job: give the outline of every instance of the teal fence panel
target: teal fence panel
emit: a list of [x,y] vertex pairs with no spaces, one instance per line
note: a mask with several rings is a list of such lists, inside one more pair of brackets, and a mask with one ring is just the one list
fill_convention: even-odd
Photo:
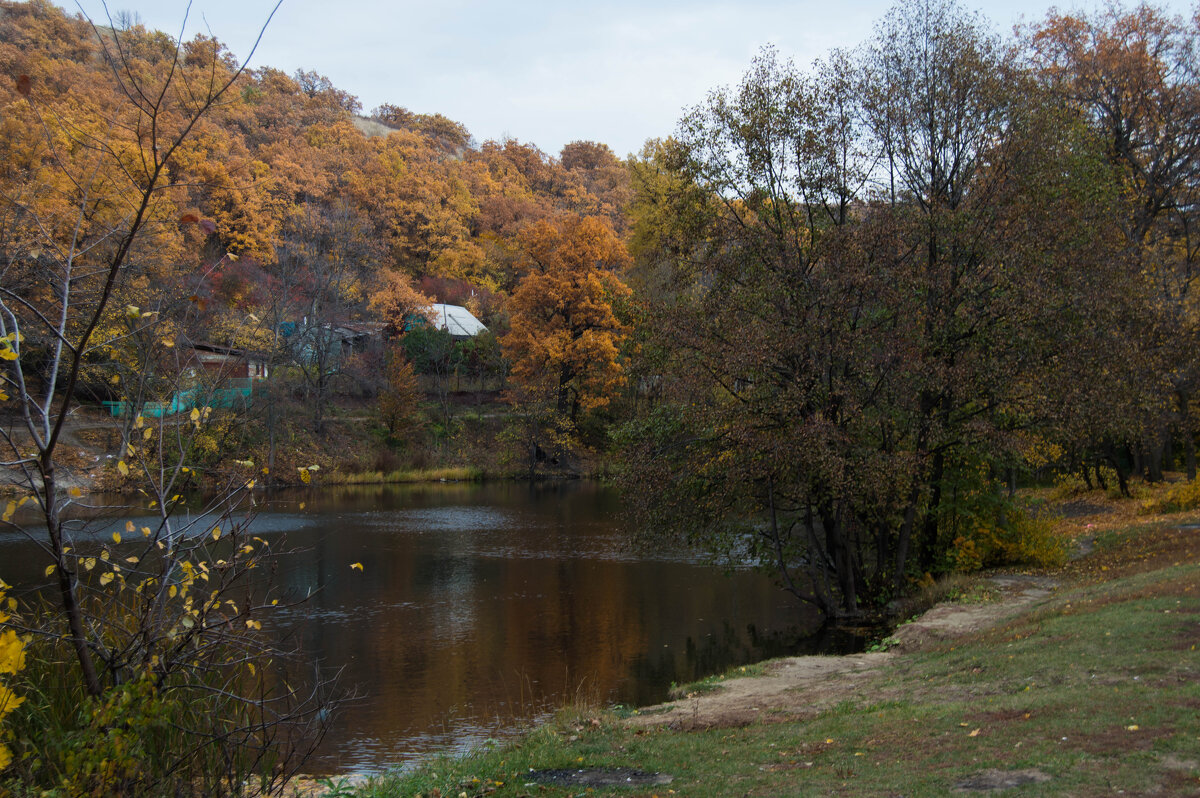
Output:
[[[160,418],[190,411],[195,408],[208,407],[223,409],[244,409],[250,406],[253,392],[252,379],[228,379],[225,387],[213,389],[193,388],[175,393],[169,402],[145,402],[141,408],[141,416],[148,418]],[[114,417],[121,417],[131,412],[127,401],[103,401],[102,406]]]

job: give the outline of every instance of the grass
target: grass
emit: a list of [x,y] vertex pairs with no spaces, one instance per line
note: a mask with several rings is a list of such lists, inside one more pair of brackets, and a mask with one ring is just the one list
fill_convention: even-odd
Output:
[[349,473],[341,472],[334,472],[323,478],[323,484],[336,485],[399,483],[418,483],[448,481],[479,481],[485,478],[485,472],[478,468],[466,466],[462,467],[452,467],[404,469],[389,471],[370,471]]
[[[627,767],[674,775],[671,785],[649,788],[596,788],[593,794],[719,796],[735,795],[945,796],[969,780],[994,771],[1031,774],[1047,781],[1026,784],[1007,793],[1025,796],[1200,795],[1200,531],[1179,530],[1177,522],[1108,528],[1096,534],[1097,551],[1060,571],[1067,585],[1034,609],[999,626],[903,655],[863,680],[838,704],[807,719],[695,731],[632,728],[621,719],[630,713],[574,706],[515,743],[462,758],[433,760],[414,773],[378,778],[357,789],[358,798],[405,796],[563,796],[584,794],[579,787],[528,784],[529,769]],[[722,676],[681,687],[682,695],[715,689]],[[950,590],[969,601],[990,597],[968,584]]]

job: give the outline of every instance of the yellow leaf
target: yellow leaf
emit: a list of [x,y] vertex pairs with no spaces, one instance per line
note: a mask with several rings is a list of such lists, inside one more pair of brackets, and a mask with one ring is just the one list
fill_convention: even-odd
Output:
[[81,496],[82,492],[80,488],[76,486],[72,486],[72,487],[68,489],[68,495],[73,498],[77,498]]
[[361,562],[351,563],[350,568],[352,569],[356,569],[360,571],[364,570]]
[[134,427],[137,429],[141,429],[145,423],[144,417],[139,414],[135,419]]
[[147,426],[143,432],[143,439],[148,441],[152,437],[153,433],[153,428]]
[[82,564],[85,570],[88,571],[92,570],[96,564],[96,558],[86,558],[82,560]]
[[56,565],[53,564],[46,567],[44,574],[47,578],[54,573],[56,569]]
[[174,340],[169,338],[163,338],[162,341],[162,345],[167,348],[174,348]]
[[311,481],[311,473],[308,469],[304,468],[297,469],[301,480],[304,484],[309,484]]
[[120,532],[114,531],[112,534],[113,541],[118,544],[121,543],[122,539]]
[[121,476],[128,476],[129,472],[129,469],[126,463],[122,460],[119,460],[117,466],[118,470]]
[[1125,727],[1127,731],[1137,731],[1139,730],[1139,726],[1137,724],[1133,724]]
[[129,319],[134,320],[138,319],[140,316],[140,309],[136,306],[132,305],[128,305],[126,309],[126,315]]
[[980,727],[975,729],[973,730],[967,735],[970,737],[975,737],[979,735],[981,731]]
[[211,532],[212,538],[215,541],[220,539],[222,532],[219,526],[215,526]]
[[131,533],[135,531],[135,525],[131,520],[127,520],[125,527],[125,531]]
[[168,590],[168,594],[170,598],[175,598],[177,594],[178,590],[176,585],[171,585]]
[[100,575],[99,582],[101,586],[106,586],[111,583],[114,577],[112,573],[106,573]]
[[14,514],[17,506],[14,501],[9,501],[6,506],[3,516],[3,521],[8,522]]
[[189,417],[192,422],[198,422],[200,418],[200,412],[198,408],[193,408],[190,413]]
[[149,527],[144,526],[140,529],[144,537],[149,537],[152,533]]

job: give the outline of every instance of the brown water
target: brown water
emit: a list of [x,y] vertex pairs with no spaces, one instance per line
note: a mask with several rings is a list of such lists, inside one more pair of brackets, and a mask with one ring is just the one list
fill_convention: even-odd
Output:
[[279,576],[295,594],[315,593],[308,604],[272,621],[275,632],[296,636],[327,674],[340,671],[341,684],[362,696],[339,711],[313,772],[373,772],[406,764],[434,752],[460,752],[485,745],[578,695],[606,702],[642,704],[665,700],[671,682],[683,683],[738,664],[784,653],[849,650],[856,642],[811,636],[817,621],[764,576],[743,569],[728,574],[687,553],[646,557],[628,551],[618,522],[619,496],[589,483],[506,484],[395,486],[313,491],[274,497],[253,524],[257,535],[284,535],[289,550]]

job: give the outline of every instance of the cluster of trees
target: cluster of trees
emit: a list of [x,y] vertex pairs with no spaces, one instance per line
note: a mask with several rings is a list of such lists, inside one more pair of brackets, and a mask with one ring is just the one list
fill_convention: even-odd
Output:
[[[6,458],[46,523],[47,576],[59,604],[39,630],[77,660],[80,689],[103,719],[165,684],[232,695],[255,680],[257,603],[233,602],[236,581],[265,555],[225,522],[206,537],[176,526],[172,511],[203,447],[221,449],[220,414],[149,424],[134,411],[124,418],[117,468],[136,475],[160,519],[141,531],[146,548],[119,566],[115,547],[75,544],[84,518],[59,469],[65,423],[79,397],[123,399],[135,407],[173,395],[188,378],[187,341],[265,353],[270,367],[255,403],[271,443],[263,463],[239,460],[226,497],[249,491],[261,469],[273,476],[281,396],[302,397],[318,431],[334,392],[349,381],[380,397],[381,419],[394,436],[414,428],[415,371],[444,379],[453,371],[508,375],[515,410],[509,436],[531,465],[563,456],[584,426],[596,434],[615,422],[625,476],[642,528],[774,567],[788,588],[832,616],[857,617],[892,600],[924,574],[1038,546],[1036,526],[1010,500],[1018,474],[1050,463],[1092,480],[1114,472],[1123,491],[1134,472],[1156,480],[1177,459],[1195,479],[1196,394],[1200,387],[1200,312],[1194,294],[1200,153],[1200,19],[1180,20],[1147,6],[1080,16],[1053,14],[1006,42],[951,0],[904,0],[880,22],[871,41],[801,71],[766,49],[738,86],[716,92],[682,121],[676,134],[623,163],[604,145],[575,141],[554,158],[518,141],[476,143],[457,122],[387,104],[363,117],[357,100],[316,73],[244,68],[212,37],[180,42],[134,25],[95,27],[44,2],[0,4],[0,109],[0,397]],[[431,299],[467,305],[497,333],[464,346],[412,325]],[[348,359],[336,330],[384,327],[404,343]],[[248,748],[254,702],[240,702],[228,750]],[[185,603],[187,590],[210,588],[209,562],[225,562],[220,595]],[[280,711],[308,723],[309,706],[284,689]],[[218,791],[234,773],[212,770]],[[15,503],[1,523],[19,526]]]
[[[133,24],[97,25],[37,0],[0,5],[0,154],[0,468],[20,493],[4,507],[0,526],[25,534],[42,548],[42,584],[4,624],[30,636],[28,684],[59,687],[25,703],[18,721],[20,776],[32,784],[79,794],[241,793],[249,778],[265,793],[277,792],[319,738],[329,700],[324,684],[304,693],[283,674],[287,654],[262,632],[262,619],[291,598],[270,586],[272,548],[249,533],[244,504],[258,481],[278,478],[274,457],[282,411],[299,405],[319,432],[331,397],[353,376],[366,391],[380,392],[383,422],[401,433],[413,419],[415,366],[505,372],[512,362],[517,387],[539,396],[551,392],[569,412],[604,403],[599,393],[619,383],[618,346],[625,330],[606,307],[628,293],[616,272],[626,264],[624,210],[631,192],[627,168],[605,146],[577,141],[556,159],[516,141],[476,145],[457,123],[387,105],[361,118],[357,101],[317,74],[246,68],[210,36],[181,42]],[[253,459],[240,449],[232,417],[203,404],[163,418],[141,412],[207,380],[191,345],[267,358],[252,408],[264,419],[269,453]],[[109,468],[136,487],[137,523],[103,526],[131,506],[91,507],[76,476],[105,466],[75,462],[65,443],[79,402],[99,398],[125,403]],[[427,331],[391,348],[387,365],[346,356],[343,333],[384,326],[400,334],[431,298],[463,301],[501,331],[501,339],[453,346]],[[205,474],[212,495],[182,518],[174,511],[214,452],[227,462]],[[291,480],[310,481],[316,464],[291,470]],[[540,346],[551,330],[557,342],[552,351]]]
[[[534,270],[524,229],[534,224],[566,231],[586,221],[621,248],[632,190],[627,167],[604,145],[581,141],[567,145],[557,159],[518,141],[475,143],[462,126],[439,115],[421,115],[387,103],[363,117],[358,101],[319,74],[302,71],[290,76],[269,67],[243,71],[219,41],[203,36],[182,44],[183,63],[214,63],[213,79],[232,81],[221,103],[206,111],[163,168],[163,198],[152,243],[135,250],[113,286],[111,309],[99,322],[97,345],[86,359],[79,385],[91,398],[126,399],[135,405],[163,399],[179,389],[179,350],[161,344],[200,341],[265,353],[272,359],[259,408],[272,396],[301,395],[319,431],[334,393],[347,388],[370,394],[387,389],[385,352],[347,360],[332,326],[368,323],[403,330],[406,316],[430,300],[464,303],[502,336],[527,311],[508,302]],[[121,82],[111,80],[98,55],[105,42],[127,58],[139,75],[161,75],[171,68],[175,42],[167,35],[131,24],[97,29],[43,1],[0,4],[0,61],[7,75],[24,75],[43,116],[63,141],[117,132],[129,145],[145,134],[119,122],[129,106]],[[3,113],[6,213],[19,206],[40,220],[71,210],[70,186],[32,180],[38,159],[46,158],[41,125],[18,86],[0,86]],[[3,255],[38,280],[37,259],[14,239]],[[506,360],[517,365],[532,356],[527,335],[504,339]],[[597,292],[623,288],[615,272],[570,300],[606,302]],[[26,346],[29,353],[50,343],[30,330]],[[121,313],[129,305],[143,312],[134,328]],[[266,424],[273,432],[279,412],[269,411]],[[538,288],[523,287],[524,294],[537,302]],[[112,193],[115,183],[95,189]]]
[[1134,470],[1157,479],[1172,448],[1195,478],[1194,396],[1200,357],[1200,312],[1194,296],[1200,148],[1200,20],[1179,20],[1147,6],[1080,16],[1054,14],[1005,43],[979,18],[949,0],[909,0],[892,9],[861,48],[832,54],[804,73],[766,49],[738,86],[717,93],[683,120],[675,138],[653,146],[638,167],[634,238],[639,273],[634,283],[647,308],[642,368],[661,393],[661,403],[626,428],[631,483],[657,486],[638,505],[643,527],[660,534],[675,531],[725,554],[772,563],[788,587],[832,616],[857,616],[903,593],[919,575],[944,570],[964,551],[1009,545],[1035,527],[1006,500],[1015,472],[1050,461],[1090,477],[1114,469],[1122,485]]

